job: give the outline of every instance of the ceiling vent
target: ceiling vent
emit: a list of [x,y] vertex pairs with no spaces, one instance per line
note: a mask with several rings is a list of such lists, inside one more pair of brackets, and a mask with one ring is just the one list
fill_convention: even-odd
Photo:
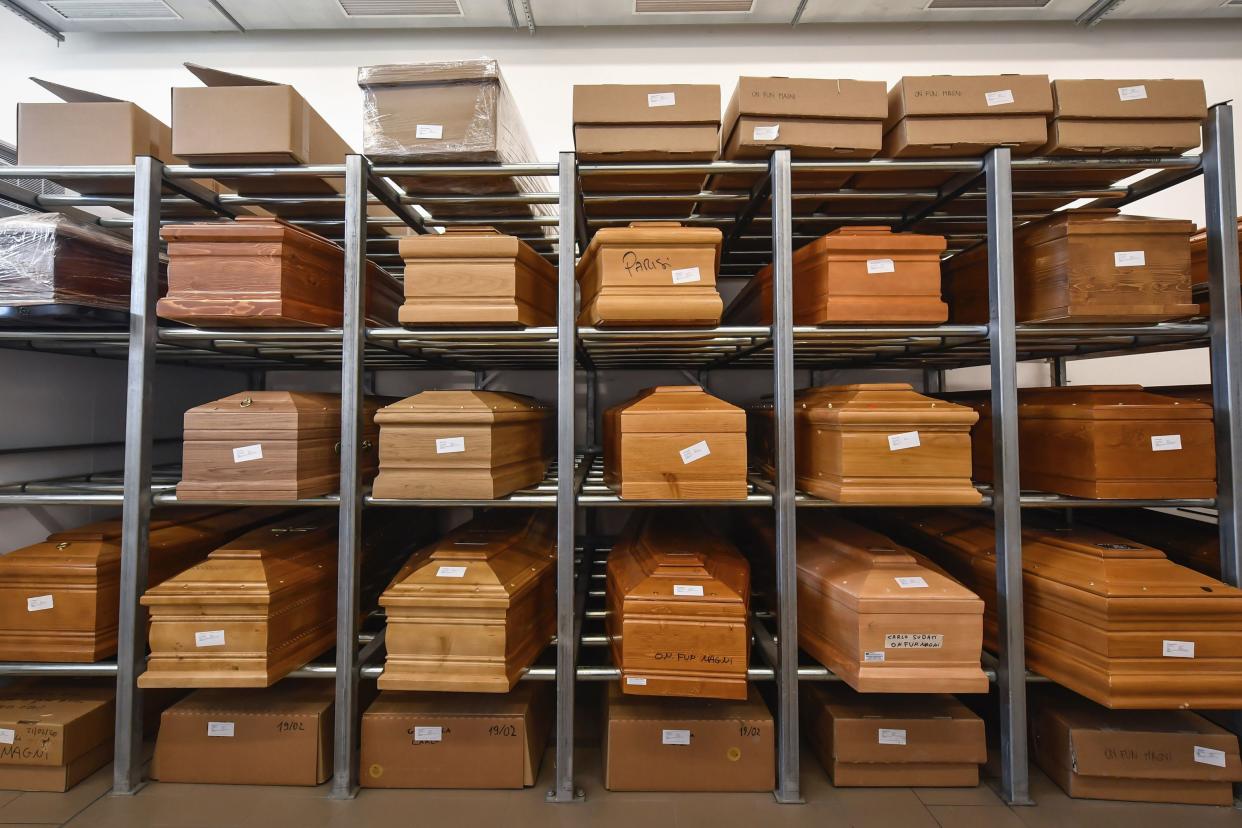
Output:
[[927,10],[977,10],[981,11],[1002,10],[1041,9],[1050,5],[1053,0],[930,0],[927,6]]
[[353,18],[391,17],[462,17],[463,13],[459,0],[337,0],[345,16]]
[[676,14],[749,13],[753,11],[754,0],[634,0],[634,14]]
[[1227,7],[1242,7],[1242,0],[1226,0],[1222,4],[1222,6]]
[[43,5],[66,21],[161,20],[178,20],[182,17],[163,0],[133,0],[129,2],[118,0],[43,0]]

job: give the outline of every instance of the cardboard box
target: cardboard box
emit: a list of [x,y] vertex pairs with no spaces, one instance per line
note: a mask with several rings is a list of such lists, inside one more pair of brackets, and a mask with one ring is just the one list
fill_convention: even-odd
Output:
[[1040,153],[1052,155],[1101,154],[1180,154],[1201,144],[1201,126],[1207,115],[1206,95],[1203,82],[1194,80],[1132,80],[1053,80],[1054,114],[1048,143]]
[[315,785],[326,781],[332,772],[333,684],[325,681],[287,679],[271,687],[255,689],[226,688],[199,690],[163,711],[151,771],[152,778],[166,782],[272,785]]
[[382,692],[362,717],[360,775],[363,788],[521,788],[535,784],[554,717],[552,686],[539,682],[522,682],[507,694]]
[[881,148],[887,108],[886,86],[883,82],[789,78],[741,77],[726,108],[721,135],[722,157],[728,160],[766,158],[773,147],[789,147],[796,158],[865,158],[874,156]]
[[36,791],[65,791],[112,759],[115,712],[115,687],[111,682],[62,683],[29,681],[0,690],[0,789]]
[[944,76],[905,76],[889,91],[889,106],[883,152],[886,157],[958,157],[978,155],[991,147],[1008,146],[1021,155],[1032,152],[1047,143],[1047,120],[1053,109],[1051,87],[1046,75]]
[[986,761],[985,729],[981,719],[950,695],[859,694],[842,684],[804,684],[802,688],[802,724],[812,746],[835,786],[972,787],[978,784],[978,766]]
[[1232,782],[1242,781],[1238,737],[1187,710],[1152,711],[1110,710],[1067,691],[1053,690],[1032,697],[1030,725],[1032,754],[1038,765],[1072,797],[1144,802],[1219,805],[1233,804]]
[[616,791],[718,791],[722,792],[771,791],[775,784],[775,744],[773,718],[752,684],[745,702],[624,695],[615,682],[609,686],[604,737],[605,788]]
[[581,158],[594,161],[714,160],[719,149],[720,107],[720,87],[715,85],[666,84],[662,85],[606,85],[575,85],[573,89],[573,116],[576,151]]

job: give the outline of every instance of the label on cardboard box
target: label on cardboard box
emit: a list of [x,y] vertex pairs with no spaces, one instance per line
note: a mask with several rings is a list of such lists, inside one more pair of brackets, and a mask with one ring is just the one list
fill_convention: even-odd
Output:
[[882,258],[880,259],[868,259],[866,263],[867,273],[872,275],[876,274],[895,273],[895,264],[893,259],[889,258]]
[[885,649],[938,649],[943,647],[943,634],[911,633],[898,633],[896,634],[886,634],[885,639]]
[[1114,263],[1116,267],[1136,267],[1145,266],[1145,252],[1141,250],[1137,251],[1118,251],[1114,253]]
[[52,595],[48,595],[36,596],[27,598],[27,612],[33,612],[52,609],[54,605],[54,600]]
[[241,463],[255,460],[259,460],[263,458],[262,447],[261,443],[252,445],[234,448],[232,451],[234,463]]
[[884,662],[886,657],[884,651],[866,651],[864,654],[864,662]]
[[1194,762],[1222,768],[1226,768],[1226,755],[1224,751],[1195,745],[1193,749],[1193,758]]
[[451,578],[461,578],[465,577],[467,566],[448,566],[442,565],[437,568],[436,577]]
[[194,635],[196,647],[225,646],[225,634],[224,630],[196,631]]
[[648,93],[647,98],[647,104],[649,108],[672,106],[676,104],[675,92],[660,92],[658,93]]
[[889,745],[907,745],[907,731],[903,729],[878,728],[878,743]]
[[888,438],[889,451],[896,451],[920,446],[920,440],[918,431],[889,435]]
[[436,438],[436,454],[457,453],[465,451],[464,436],[455,437]]
[[774,125],[758,125],[754,127],[752,140],[757,141],[766,141],[777,140],[779,133],[779,124]]
[[433,139],[438,140],[443,138],[443,124],[417,124],[415,137],[418,139]]
[[1195,643],[1191,641],[1164,640],[1162,643],[1162,657],[1181,658],[1194,658]]
[[227,737],[231,738],[235,736],[235,722],[223,722],[209,721],[207,724],[207,737]]
[[15,730],[7,728],[0,728],[0,744],[5,744],[12,745],[15,741]]
[[904,577],[895,577],[894,579],[900,588],[904,589],[915,588],[927,588],[928,584],[924,578],[920,576],[908,576]]
[[689,730],[675,729],[664,729],[662,732],[662,744],[667,745],[689,745],[691,741],[691,733]]
[[671,272],[672,284],[683,284],[697,282],[701,281],[700,269],[696,266],[689,268],[675,269]]
[[626,676],[626,684],[632,686],[647,686],[647,679],[644,677]]
[[1011,89],[985,92],[985,98],[986,102],[989,107],[1015,103],[1015,98]]
[[679,452],[683,464],[690,464],[711,454],[707,441],[701,441],[684,449]]
[[1170,451],[1182,449],[1180,434],[1173,434],[1171,435],[1151,435],[1151,442],[1152,451]]
[[422,742],[441,742],[443,737],[443,730],[442,726],[415,726],[413,730],[413,735],[415,743]]
[[1148,98],[1146,87],[1143,85],[1133,85],[1135,86],[1118,87],[1119,100],[1124,101],[1143,100]]

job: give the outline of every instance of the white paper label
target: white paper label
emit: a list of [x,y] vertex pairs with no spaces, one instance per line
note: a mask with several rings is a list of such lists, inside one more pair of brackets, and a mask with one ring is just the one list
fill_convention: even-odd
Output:
[[704,588],[700,585],[684,585],[674,584],[673,591],[674,596],[681,596],[700,597],[704,596]]
[[1006,89],[984,93],[986,102],[989,107],[1014,103],[1014,96],[1012,90]]
[[658,93],[649,93],[647,96],[648,108],[671,106],[676,105],[675,92],[660,92]]
[[901,633],[899,634],[886,634],[885,639],[885,649],[939,649],[943,647],[943,634],[913,633]]
[[33,612],[52,609],[54,604],[53,600],[53,596],[49,594],[40,596],[29,597],[26,602],[28,612]]
[[909,576],[907,577],[895,577],[894,579],[901,589],[916,588],[927,588],[928,584],[922,576]]
[[1195,643],[1190,641],[1163,640],[1163,656],[1173,658],[1187,658],[1194,659]]
[[710,450],[707,441],[701,441],[684,449],[679,452],[683,464],[689,464],[710,455]]
[[240,463],[263,459],[262,447],[261,443],[252,445],[234,448],[232,451],[234,463]]
[[442,726],[416,726],[414,729],[414,738],[415,742],[441,742],[443,734]]
[[197,631],[194,636],[196,647],[225,646],[225,633],[223,630]]
[[880,259],[868,259],[866,265],[868,274],[882,274],[895,272],[895,264],[893,259],[889,258],[882,258]]
[[0,743],[12,745],[15,740],[15,729],[0,728]]
[[1145,266],[1145,251],[1140,250],[1136,251],[1118,251],[1114,253],[1114,262],[1116,267],[1138,267]]
[[1120,101],[1130,101],[1148,99],[1147,91],[1145,85],[1135,85],[1135,86],[1118,87],[1118,93]]
[[235,737],[235,722],[221,722],[209,721],[207,727],[207,737]]
[[647,679],[643,677],[626,676],[626,684],[632,686],[647,686]]
[[416,139],[442,139],[443,135],[443,124],[416,124]]
[[1182,449],[1180,434],[1175,434],[1171,435],[1155,435],[1151,436],[1151,441],[1152,451],[1170,451]]
[[885,653],[882,651],[866,651],[864,654],[864,662],[885,662]]
[[907,731],[903,729],[878,728],[878,743],[890,745],[907,745]]
[[464,437],[436,438],[436,453],[439,454],[465,452]]
[[672,284],[683,284],[697,282],[701,281],[700,269],[696,266],[691,268],[676,269],[671,272]]
[[465,576],[467,566],[446,566],[442,565],[437,568],[436,577],[451,578],[461,578]]
[[753,128],[753,141],[769,141],[778,139],[779,129],[779,124],[775,125],[758,125]]
[[662,732],[662,744],[667,745],[690,745],[691,734],[689,730],[676,730],[664,729]]
[[1220,750],[1198,746],[1193,747],[1193,760],[1197,763],[1210,765],[1222,768],[1226,768],[1226,756],[1225,752]]
[[887,437],[890,451],[896,451],[920,446],[919,433],[916,431],[890,435]]

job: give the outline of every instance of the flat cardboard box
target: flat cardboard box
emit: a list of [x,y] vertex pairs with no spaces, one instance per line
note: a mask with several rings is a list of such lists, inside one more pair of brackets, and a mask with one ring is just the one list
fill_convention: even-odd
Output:
[[382,692],[362,717],[360,769],[361,786],[373,788],[411,788],[518,789],[535,784],[555,713],[550,686],[540,682],[522,682],[507,694]]
[[1158,120],[1146,121],[1082,119],[1055,119],[1050,123],[1048,144],[1039,152],[1046,155],[1082,154],[1156,155],[1179,154],[1198,147],[1201,142],[1201,124],[1197,121]]
[[601,85],[575,85],[573,89],[573,119],[576,151],[582,158],[599,161],[682,159],[687,160],[707,160],[714,158],[719,149],[720,105],[720,86],[678,84],[650,85],[605,84]]
[[38,766],[8,765],[0,766],[0,790],[15,790],[31,792],[66,792],[92,774],[112,761],[114,751],[112,738],[109,739],[63,765],[55,766]]
[[1030,726],[1032,753],[1038,765],[1072,797],[1147,802],[1224,805],[1233,804],[1232,782],[1242,781],[1242,768],[1237,737],[1194,713],[1179,710],[1157,711],[1110,710],[1067,691],[1052,690],[1032,697]]
[[104,745],[111,746],[114,733],[115,711],[115,685],[109,682],[73,684],[59,682],[49,683],[24,681],[0,691],[0,767],[64,767]]
[[617,683],[611,683],[608,694],[604,738],[605,788],[616,791],[691,791],[718,792],[771,791],[775,783],[775,746],[773,718],[753,685],[745,702],[630,695],[623,695]]
[[1051,86],[1047,75],[1005,75],[961,76],[944,75],[903,77],[890,91],[887,124],[889,128],[905,117],[948,116],[1051,115],[1053,111]]
[[1052,81],[1055,118],[1115,120],[1187,120],[1201,122],[1207,117],[1206,91],[1202,80],[1132,80],[1063,79]]
[[729,159],[766,157],[772,147],[789,147],[796,157],[870,157],[880,150],[883,133],[882,124],[887,114],[887,98],[884,82],[793,78],[741,77],[726,108],[722,130],[722,157]]
[[163,712],[151,770],[152,778],[165,782],[312,786],[326,781],[332,772],[333,686],[329,681],[287,679],[271,687],[251,689],[229,688],[197,690]]
[[[1048,142],[1048,121],[1042,116],[974,116],[970,117],[922,117],[902,119],[885,136],[882,153],[883,157],[957,157],[978,155],[994,147],[1008,146],[1017,154],[1030,154]],[[882,181],[894,181],[891,177]]]

